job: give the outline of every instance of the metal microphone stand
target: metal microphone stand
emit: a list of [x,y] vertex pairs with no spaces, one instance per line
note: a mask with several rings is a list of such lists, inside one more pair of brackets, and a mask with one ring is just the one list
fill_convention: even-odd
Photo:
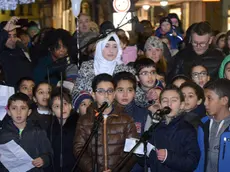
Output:
[[148,141],[150,137],[153,130],[157,128],[157,127],[161,122],[163,119],[163,118],[159,116],[158,122],[157,123],[153,123],[149,128],[148,130],[144,132],[139,140],[136,144],[131,150],[131,151],[126,154],[124,158],[112,171],[115,172],[120,172],[121,167],[122,168],[132,155],[136,148],[142,143],[144,144],[144,152],[145,166],[144,168],[145,172],[148,172],[147,161],[147,142],[148,144],[147,139]]

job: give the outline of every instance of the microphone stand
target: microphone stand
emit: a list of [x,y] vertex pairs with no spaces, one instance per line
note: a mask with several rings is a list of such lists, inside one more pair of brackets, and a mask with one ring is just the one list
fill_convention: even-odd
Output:
[[148,172],[147,161],[147,142],[148,144],[147,139],[148,141],[150,137],[153,130],[157,128],[157,127],[161,122],[163,119],[163,118],[159,116],[160,120],[159,118],[158,123],[154,123],[150,126],[148,130],[144,132],[139,140],[136,144],[130,151],[130,152],[127,153],[123,159],[112,171],[115,172],[120,172],[120,170],[130,158],[137,147],[142,143],[144,144],[144,157],[145,161],[144,170],[146,172]]
[[73,168],[72,168],[71,172],[74,172],[80,161],[87,148],[89,144],[92,140],[92,139],[95,135],[95,160],[93,168],[94,172],[98,172],[98,164],[97,160],[98,150],[97,152],[98,144],[97,145],[98,137],[98,130],[100,126],[100,124],[103,120],[103,116],[102,114],[104,110],[103,110],[97,115],[99,116],[95,117],[94,123],[92,129],[92,131],[90,135],[86,141],[77,158],[76,163],[75,163]]

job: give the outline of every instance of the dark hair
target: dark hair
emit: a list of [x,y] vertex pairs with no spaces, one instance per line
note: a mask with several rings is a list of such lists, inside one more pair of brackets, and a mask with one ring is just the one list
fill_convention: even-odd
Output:
[[185,75],[181,74],[182,75],[176,75],[176,76],[172,78],[171,83],[171,84],[177,80],[184,79],[182,80],[188,81],[191,79]]
[[25,94],[20,92],[13,94],[8,100],[7,106],[8,110],[11,105],[13,101],[18,101],[19,100],[25,102],[26,104],[29,108],[30,110],[31,108],[32,102],[29,97]]
[[63,29],[52,29],[47,32],[46,33],[44,39],[44,45],[48,51],[54,52],[59,46],[59,41],[62,41],[62,44],[67,48],[68,52],[68,54],[71,54],[73,42],[73,39],[70,33],[67,31]]
[[30,77],[23,77],[19,79],[16,84],[16,89],[18,92],[20,87],[22,83],[22,82],[27,81],[31,81],[35,83],[34,79]]
[[181,103],[182,102],[184,102],[184,96],[182,92],[179,88],[174,85],[170,84],[171,85],[168,85],[161,91],[159,99],[161,103],[162,96],[164,92],[169,91],[176,91],[179,95]]
[[156,68],[156,65],[153,60],[150,59],[146,57],[142,57],[144,58],[141,58],[135,61],[134,66],[135,69],[137,74],[144,68],[147,68],[152,67]]
[[133,85],[134,90],[136,90],[137,82],[136,78],[132,73],[128,72],[124,72],[126,71],[117,73],[113,76],[115,87],[116,89],[118,82],[119,82],[123,80],[125,80],[131,82]]
[[219,98],[226,97],[224,96],[228,97],[228,107],[230,107],[230,88],[229,90],[230,86],[230,80],[223,78],[219,79],[218,79],[214,81],[210,81],[208,82],[204,85],[204,89],[206,89],[214,91],[219,97]]
[[[50,96],[49,104],[49,108],[52,109],[53,101],[54,103],[54,98],[59,97],[61,97],[61,88],[59,87],[57,87],[53,89]],[[63,87],[62,92],[63,98],[67,103],[72,104],[72,99],[70,93],[70,91],[68,89],[64,88]]]
[[114,83],[113,77],[110,75],[105,73],[101,73],[103,74],[100,74],[94,77],[92,82],[92,86],[93,92],[95,92],[97,88],[97,85],[102,82],[110,82],[114,85],[112,86],[116,85]]
[[192,29],[192,34],[195,33],[200,36],[204,35],[209,34],[211,35],[212,33],[212,29],[210,23],[206,21],[202,21],[204,22],[200,22],[194,25]]
[[224,46],[223,51],[225,54],[229,54],[230,50],[228,46],[228,38],[230,35],[230,30],[228,31],[227,32],[225,38],[225,48]]
[[184,82],[183,84],[181,84],[180,88],[181,90],[186,87],[190,87],[190,88],[194,89],[195,92],[197,97],[198,97],[198,101],[199,100],[201,99],[203,103],[205,100],[205,98],[203,89],[198,85],[194,82],[190,81],[188,81]]
[[209,75],[208,70],[208,68],[202,64],[198,64],[194,63],[191,67],[190,73],[189,74],[192,79],[192,71],[194,67],[201,66],[205,69],[208,75]]
[[51,85],[47,82],[41,82],[37,84],[33,87],[33,96],[35,96],[38,88],[39,88],[40,85],[45,84],[49,85],[51,89]]

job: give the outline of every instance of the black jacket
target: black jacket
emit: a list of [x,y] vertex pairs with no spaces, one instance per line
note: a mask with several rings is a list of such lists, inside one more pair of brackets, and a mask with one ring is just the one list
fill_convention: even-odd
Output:
[[[44,162],[44,166],[42,167],[46,167],[50,165],[50,162],[52,154],[52,149],[46,133],[38,127],[29,122],[27,122],[27,124],[20,137],[19,133],[19,129],[14,125],[12,120],[7,120],[9,121],[4,122],[2,127],[0,130],[0,144],[4,144],[12,140],[13,140],[25,150],[31,157],[33,159],[40,157],[42,158]],[[42,168],[34,168],[29,171],[30,172],[42,172],[45,170]],[[3,172],[8,172],[8,171],[0,162],[0,171]]]
[[173,63],[170,74],[169,78],[172,78],[177,75],[182,74],[186,75],[186,76],[190,77],[190,75],[191,67],[195,64],[199,64],[203,65],[208,69],[208,73],[209,73],[212,79],[218,78],[218,73],[219,67],[224,58],[223,53],[218,50],[210,48],[203,54],[201,55],[197,55],[193,49],[191,44],[184,49],[177,53],[173,58]]
[[[73,141],[75,133],[75,130],[78,118],[78,114],[76,112],[72,111],[70,116],[66,121],[66,122],[63,126],[63,133],[62,138],[63,142],[63,148],[62,152],[63,158],[63,172],[71,172],[71,170],[73,167],[76,160],[73,153]],[[48,132],[51,143],[53,148],[54,154],[54,166],[55,172],[59,172],[61,171],[60,166],[60,152],[61,148],[60,144],[61,138],[61,134],[60,125],[58,120],[57,117],[53,117],[51,127]]]
[[6,84],[10,86],[16,86],[17,81],[21,78],[24,77],[32,77],[32,64],[27,58],[21,49],[16,47],[15,49],[11,49],[7,48],[4,46],[6,42],[8,37],[5,36],[9,36],[8,35],[6,31],[1,31],[0,34],[0,63],[2,66],[4,72]]

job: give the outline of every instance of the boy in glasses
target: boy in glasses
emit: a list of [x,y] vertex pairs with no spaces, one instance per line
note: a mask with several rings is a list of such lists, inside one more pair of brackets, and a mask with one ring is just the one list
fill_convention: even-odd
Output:
[[203,65],[199,64],[196,64],[192,66],[191,71],[191,79],[197,84],[201,87],[203,88],[204,85],[210,80],[210,76],[209,76],[207,68]]
[[155,100],[158,98],[154,88],[157,87],[161,87],[163,90],[163,86],[162,83],[158,80],[156,79],[157,77],[156,65],[153,60],[144,57],[135,61],[134,67],[136,71],[136,77],[138,82],[136,96],[135,100],[138,106],[144,107],[148,107],[154,104]]
[[[115,98],[114,83],[112,76],[105,74],[99,74],[93,79],[92,83],[93,95],[95,102],[88,107],[86,115],[81,116],[77,124],[76,132],[74,142],[74,151],[75,157],[79,158],[78,157],[86,141],[89,137],[92,131],[92,127],[94,126],[94,121],[102,117],[98,131],[97,152],[95,150],[95,136],[84,153],[79,163],[78,168],[82,171],[94,171],[94,166],[95,158],[97,158],[98,166],[97,171],[110,172],[122,161],[125,154],[123,151],[126,138],[135,137],[136,139],[137,135],[136,128],[134,122],[131,117],[124,113],[124,109],[120,107],[113,103]],[[132,158],[127,161],[126,165],[122,167],[119,171],[124,172],[130,171],[135,163],[135,160]],[[108,107],[100,114],[98,116],[97,110],[105,103],[103,102],[108,102]]]

